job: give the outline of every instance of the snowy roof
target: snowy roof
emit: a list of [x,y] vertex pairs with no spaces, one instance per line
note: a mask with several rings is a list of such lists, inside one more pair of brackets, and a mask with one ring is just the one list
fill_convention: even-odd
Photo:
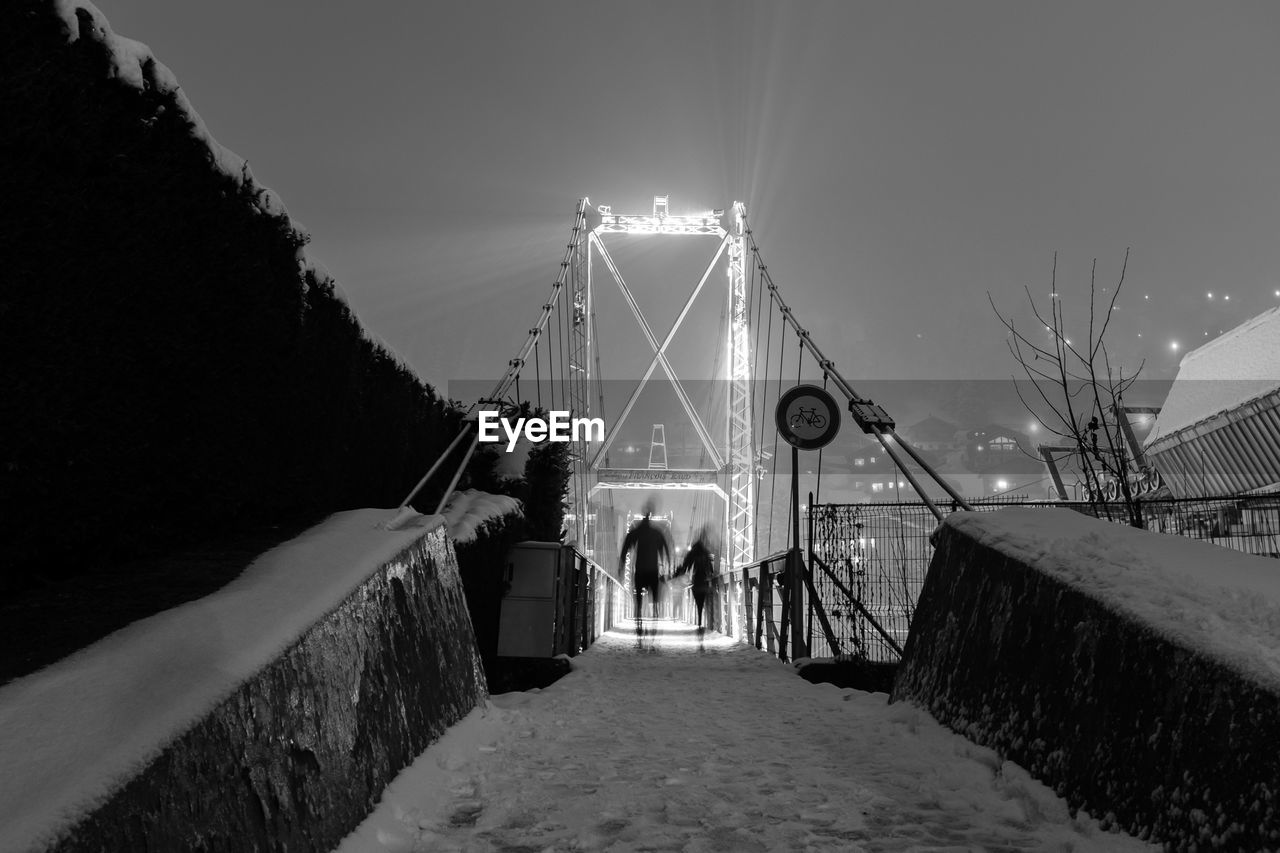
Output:
[[1254,317],[1184,356],[1180,364],[1178,374],[1144,443],[1147,447],[1159,440],[1280,388],[1280,306]]
[[133,623],[53,665],[0,687],[0,753],[4,758],[4,772],[0,774],[0,851],[44,849],[237,689],[245,681],[273,661],[385,563],[444,522],[440,516],[424,516],[399,531],[386,529],[392,510],[366,509],[338,513],[295,539],[262,555],[234,581],[210,595]]
[[1000,552],[1016,558],[1064,582],[1115,611],[1127,613],[1166,638],[1228,663],[1264,683],[1280,686],[1280,636],[1274,628],[1280,623],[1280,576],[1275,559],[1254,556],[1182,537],[1138,530],[1122,524],[1102,521],[1062,508],[1009,508],[991,512],[956,512],[943,523]]

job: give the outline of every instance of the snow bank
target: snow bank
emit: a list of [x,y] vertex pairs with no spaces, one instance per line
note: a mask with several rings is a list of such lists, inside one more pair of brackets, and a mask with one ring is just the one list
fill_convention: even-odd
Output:
[[508,515],[522,516],[521,501],[505,495],[495,495],[473,489],[454,492],[443,511],[443,515],[451,539],[457,546],[473,542],[485,527]]
[[497,454],[494,470],[496,476],[507,479],[522,479],[525,475],[525,469],[533,444],[521,434],[512,450],[508,452],[504,450]]
[[1064,582],[1115,609],[1139,619],[1154,632],[1239,668],[1254,678],[1280,689],[1280,563],[1273,559],[1258,557],[1186,538],[1149,533],[1123,525],[1102,522],[1079,513],[1055,509],[1012,508],[986,513],[954,513],[945,522],[949,527]]
[[1280,724],[1280,563],[1201,543],[1099,521],[1065,509],[1010,508],[988,513],[955,513],[943,523],[894,687],[894,698],[921,703],[943,723],[1022,766],[1077,807],[1176,849],[1261,850],[1280,846],[1280,815],[1273,792],[1280,790],[1280,766],[1274,759]]
[[238,579],[212,595],[134,623],[54,665],[0,687],[0,755],[4,755],[4,773],[0,775],[0,850],[41,849],[92,811],[245,682],[295,644],[305,632],[341,604],[368,577],[439,526],[442,520],[433,516],[395,532],[384,529],[390,510],[366,509],[336,514],[314,529],[258,558]]

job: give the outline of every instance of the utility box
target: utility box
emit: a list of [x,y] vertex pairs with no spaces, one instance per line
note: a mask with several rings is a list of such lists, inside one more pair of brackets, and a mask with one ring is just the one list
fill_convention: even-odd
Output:
[[497,651],[498,657],[550,657],[554,656],[557,582],[563,548],[560,543],[527,541],[513,545],[507,556],[506,578],[509,588],[502,602]]

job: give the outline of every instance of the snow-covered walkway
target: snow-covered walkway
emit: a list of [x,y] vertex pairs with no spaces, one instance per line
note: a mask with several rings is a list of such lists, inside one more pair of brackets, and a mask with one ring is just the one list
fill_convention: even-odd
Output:
[[688,625],[661,622],[653,646],[638,650],[635,635],[611,631],[573,662],[574,671],[545,690],[499,695],[455,726],[388,787],[376,812],[344,841],[341,851],[663,851],[968,851],[973,850],[1116,851],[1153,849],[1128,836],[1104,832],[1085,813],[1072,819],[1064,802],[1022,770],[943,728],[924,712],[906,704],[887,705],[887,696],[807,683],[785,664],[712,633],[701,643]]

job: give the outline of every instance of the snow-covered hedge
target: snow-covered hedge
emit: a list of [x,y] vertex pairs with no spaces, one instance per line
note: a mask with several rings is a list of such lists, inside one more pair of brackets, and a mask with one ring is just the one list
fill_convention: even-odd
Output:
[[945,724],[1025,767],[1078,808],[1175,849],[1271,850],[1280,848],[1280,769],[1275,745],[1280,742],[1280,563],[1202,543],[1095,520],[1067,510],[1012,508],[992,513],[953,513],[936,533],[936,548],[895,683],[893,698],[918,702]]
[[[35,576],[78,573],[105,559],[209,537],[211,529],[233,525],[258,526],[358,506],[397,504],[453,435],[452,416],[433,391],[363,330],[332,278],[306,254],[307,236],[274,193],[257,183],[246,162],[216,143],[170,72],[146,46],[114,34],[100,11],[84,0],[14,0],[0,4],[0,247],[4,266],[0,301],[0,518],[0,591]],[[422,497],[425,506],[438,498],[442,482]]]

